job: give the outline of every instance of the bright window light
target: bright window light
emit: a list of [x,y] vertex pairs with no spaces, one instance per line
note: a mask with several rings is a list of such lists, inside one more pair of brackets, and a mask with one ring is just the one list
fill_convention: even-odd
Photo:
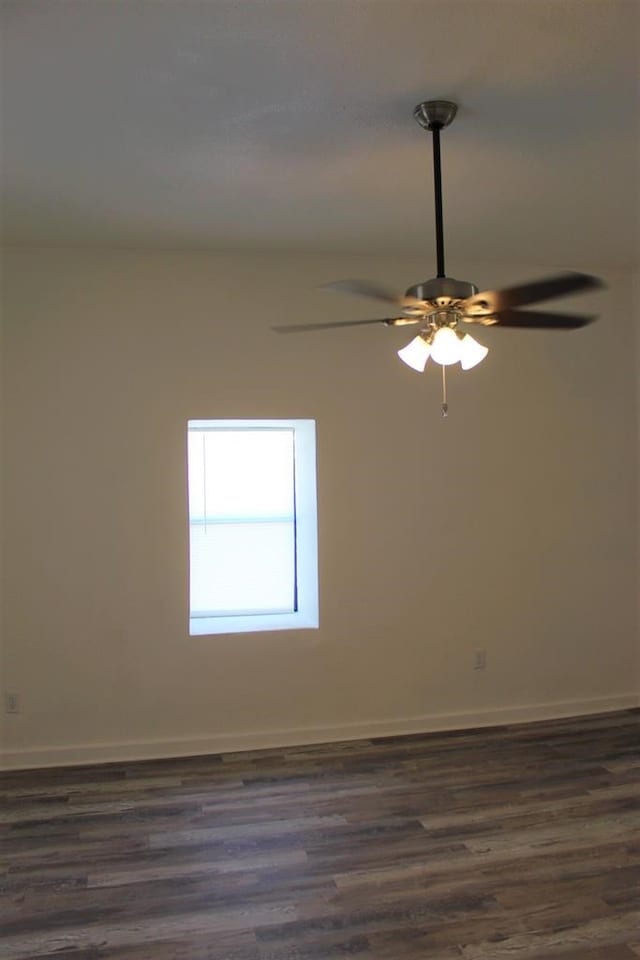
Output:
[[188,421],[188,459],[190,559],[190,631],[191,635],[318,627],[316,484],[315,479],[315,424],[313,420],[203,421]]

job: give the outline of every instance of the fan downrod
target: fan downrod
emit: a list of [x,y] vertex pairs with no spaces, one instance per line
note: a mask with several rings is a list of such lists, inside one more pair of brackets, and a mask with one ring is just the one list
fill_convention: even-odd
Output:
[[437,278],[442,279],[446,277],[444,252],[444,237],[442,195],[442,186],[440,144],[440,131],[451,123],[457,112],[457,104],[451,101],[439,100],[431,100],[417,105],[414,110],[413,116],[422,127],[432,133],[433,149],[434,189],[435,213]]
[[444,100],[431,100],[420,103],[414,108],[413,116],[417,123],[425,129],[431,131],[435,129],[441,129],[451,124],[456,115],[458,107],[455,102]]

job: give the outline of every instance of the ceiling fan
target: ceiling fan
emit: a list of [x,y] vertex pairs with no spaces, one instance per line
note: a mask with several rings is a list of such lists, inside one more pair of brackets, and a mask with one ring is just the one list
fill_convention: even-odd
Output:
[[[399,296],[368,280],[347,279],[326,284],[324,289],[373,298],[394,305],[394,316],[380,319],[279,326],[271,328],[281,334],[371,324],[391,326],[420,325],[419,334],[398,353],[401,359],[418,372],[423,372],[429,358],[443,366],[443,388],[445,367],[459,362],[464,370],[476,366],[487,354],[489,350],[464,331],[465,325],[472,325],[563,330],[581,327],[593,321],[596,317],[517,309],[522,306],[604,286],[598,278],[582,273],[564,273],[496,291],[479,291],[473,283],[447,277],[445,272],[440,143],[440,131],[452,122],[457,112],[457,104],[442,99],[418,103],[413,112],[414,119],[425,129],[432,133],[433,153],[437,276],[409,287],[404,295]],[[445,415],[447,410],[445,394],[442,410]]]

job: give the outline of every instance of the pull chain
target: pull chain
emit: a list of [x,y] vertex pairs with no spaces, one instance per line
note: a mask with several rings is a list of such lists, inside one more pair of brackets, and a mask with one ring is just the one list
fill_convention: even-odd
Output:
[[443,417],[448,417],[448,408],[446,388],[446,366],[442,364],[442,404],[441,408]]

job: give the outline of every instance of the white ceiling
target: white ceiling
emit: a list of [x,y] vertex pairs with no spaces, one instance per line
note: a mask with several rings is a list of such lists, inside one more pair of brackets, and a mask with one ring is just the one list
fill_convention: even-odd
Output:
[[638,262],[640,3],[630,0],[3,0],[3,175],[5,243],[19,245],[115,246],[177,249],[331,251],[433,255],[431,138],[412,121],[412,107],[421,100],[446,96],[461,103],[457,120],[443,135],[446,240],[449,264],[457,257],[549,264],[626,266]]

